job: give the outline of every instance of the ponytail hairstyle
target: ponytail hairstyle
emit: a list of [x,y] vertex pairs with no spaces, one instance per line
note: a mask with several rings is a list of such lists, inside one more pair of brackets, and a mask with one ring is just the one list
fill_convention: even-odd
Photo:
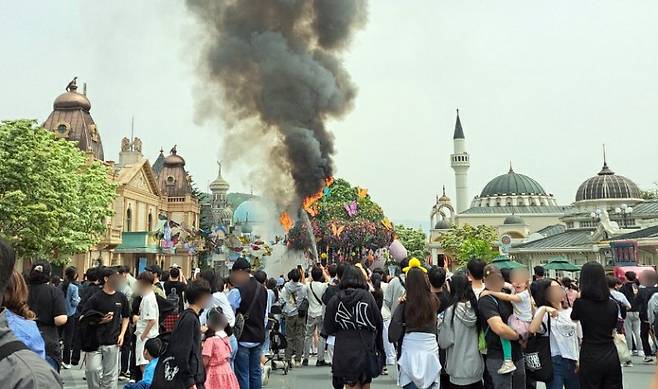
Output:
[[64,276],[64,280],[61,287],[64,294],[66,297],[68,290],[68,288],[70,284],[75,282],[78,276],[78,273],[76,267],[72,266],[65,268]]
[[36,315],[29,307],[27,299],[28,299],[29,291],[27,284],[24,278],[21,274],[14,270],[9,277],[9,282],[4,294],[2,302],[2,306],[22,317],[29,320],[35,320]]

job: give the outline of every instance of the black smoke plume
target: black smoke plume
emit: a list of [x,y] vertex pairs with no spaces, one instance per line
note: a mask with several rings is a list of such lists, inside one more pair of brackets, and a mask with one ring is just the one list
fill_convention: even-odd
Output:
[[[302,199],[321,190],[325,178],[333,174],[334,137],[326,126],[327,119],[340,117],[351,109],[356,93],[356,88],[341,62],[341,55],[349,43],[354,31],[364,25],[366,20],[366,0],[187,0],[187,7],[201,23],[203,45],[200,70],[203,85],[198,112],[204,118],[219,113],[229,126],[226,148],[233,157],[248,152],[247,148],[266,147],[264,165],[278,170],[278,174],[288,174],[292,179],[297,200]],[[283,181],[280,176],[267,180],[269,185],[275,186]]]

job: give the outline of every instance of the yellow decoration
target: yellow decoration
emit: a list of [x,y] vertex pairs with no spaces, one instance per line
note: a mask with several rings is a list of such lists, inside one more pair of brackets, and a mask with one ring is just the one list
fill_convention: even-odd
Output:
[[423,268],[421,264],[420,260],[414,257],[409,261],[409,265],[403,269],[403,272],[406,273],[413,268],[417,268],[424,272],[425,273],[427,273],[427,269]]

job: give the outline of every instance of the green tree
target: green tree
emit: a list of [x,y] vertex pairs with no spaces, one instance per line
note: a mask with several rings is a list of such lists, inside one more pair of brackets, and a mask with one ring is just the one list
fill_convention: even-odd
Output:
[[658,183],[654,183],[654,187],[652,189],[648,190],[641,190],[641,198],[645,200],[654,200],[658,199]]
[[454,226],[440,236],[441,246],[448,255],[456,259],[459,264],[463,265],[469,260],[473,258],[479,258],[488,261],[496,256],[496,252],[492,247],[497,238],[496,230],[492,226],[479,225],[474,227],[467,224],[463,226]]
[[405,225],[394,225],[395,233],[397,237],[407,250],[408,258],[415,257],[423,261],[429,253],[426,235],[422,230],[403,226]]
[[61,264],[66,262],[70,255],[86,251],[100,240],[107,227],[107,218],[113,214],[110,205],[116,194],[116,185],[109,180],[108,168],[100,161],[92,161],[71,142],[57,139],[52,133],[40,127],[32,120],[0,121],[0,237],[9,241],[22,258],[45,258]]

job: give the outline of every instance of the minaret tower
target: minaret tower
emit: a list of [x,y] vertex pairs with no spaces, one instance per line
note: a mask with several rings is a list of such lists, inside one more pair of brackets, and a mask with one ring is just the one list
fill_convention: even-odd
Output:
[[454,151],[451,157],[451,166],[455,173],[456,201],[456,212],[459,213],[469,208],[468,202],[467,173],[470,166],[470,157],[466,150],[465,139],[459,115],[459,111],[457,108],[457,115],[453,138],[453,143]]

